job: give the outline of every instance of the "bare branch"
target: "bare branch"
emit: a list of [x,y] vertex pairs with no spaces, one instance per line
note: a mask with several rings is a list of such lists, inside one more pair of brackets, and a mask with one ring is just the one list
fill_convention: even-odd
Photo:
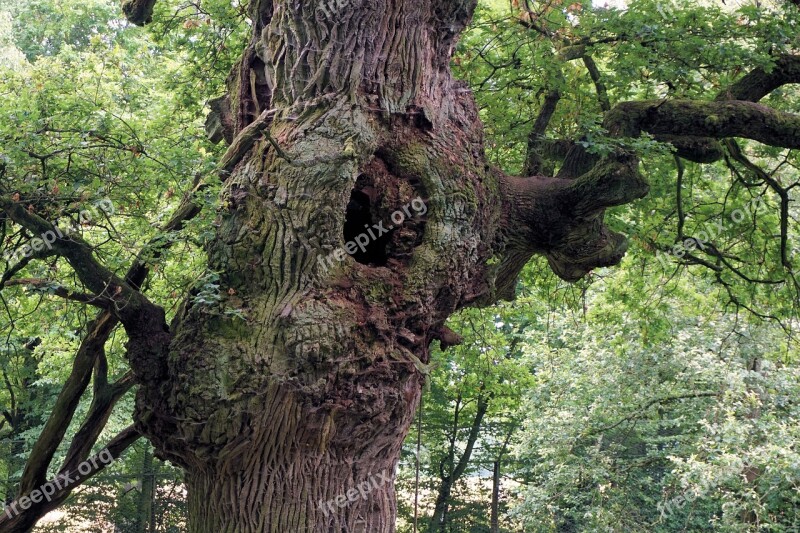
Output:
[[40,289],[46,289],[53,295],[69,300],[87,304],[106,309],[108,308],[107,303],[96,295],[76,292],[51,280],[32,278],[24,278],[7,281],[4,285],[8,286],[28,286]]
[[641,416],[652,407],[656,405],[661,405],[666,403],[670,403],[686,399],[695,399],[719,397],[721,392],[698,392],[653,399],[634,412],[615,423],[605,427],[595,429],[590,431],[584,435],[586,437],[612,430],[626,422],[637,418]]

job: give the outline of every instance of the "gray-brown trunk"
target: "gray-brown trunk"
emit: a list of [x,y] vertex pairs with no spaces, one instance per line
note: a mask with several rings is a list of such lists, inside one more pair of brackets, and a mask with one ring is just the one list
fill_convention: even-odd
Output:
[[[256,127],[233,139],[216,240],[209,246],[210,268],[219,273],[223,304],[213,309],[188,302],[176,322],[163,399],[139,395],[140,424],[163,455],[187,468],[191,532],[394,531],[396,508],[393,480],[401,446],[418,403],[431,341],[456,339],[442,324],[454,311],[488,292],[482,273],[490,252],[485,231],[494,231],[483,207],[496,192],[486,191],[480,123],[472,100],[463,85],[450,78],[449,62],[456,35],[468,21],[474,1],[437,0],[372,2],[353,1],[336,13],[336,2],[259,2],[253,7],[254,33],[252,44],[231,77],[229,93],[238,133],[256,120]],[[353,255],[345,250],[348,240],[364,243]],[[244,318],[223,313],[227,309],[238,309]],[[243,158],[234,154],[252,145]]]
[[469,89],[451,77],[449,65],[457,37],[469,21],[477,0],[317,0],[300,2],[257,0],[251,4],[252,40],[229,78],[227,98],[216,99],[209,129],[215,139],[229,139],[232,144],[220,165],[225,182],[214,241],[208,246],[209,269],[219,274],[220,305],[197,305],[190,296],[171,328],[171,348],[165,364],[136,368],[143,385],[137,398],[138,427],[154,443],[159,455],[186,468],[190,500],[189,529],[194,532],[393,531],[396,511],[393,484],[389,480],[356,497],[358,488],[393,475],[424,383],[430,343],[439,339],[444,347],[460,341],[443,323],[458,309],[512,295],[517,273],[534,252],[547,253],[557,271],[567,278],[621,258],[619,238],[602,227],[602,200],[620,202],[618,188],[598,197],[588,183],[549,179],[519,180],[504,177],[486,164],[480,120]]

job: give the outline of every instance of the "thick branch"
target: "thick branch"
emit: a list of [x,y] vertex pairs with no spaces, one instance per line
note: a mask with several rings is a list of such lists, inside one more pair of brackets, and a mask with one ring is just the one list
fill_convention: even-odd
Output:
[[755,69],[743,77],[717,96],[717,100],[739,100],[757,102],[778,88],[787,84],[800,83],[800,56],[794,55],[786,55],[779,58],[769,71],[763,68]]
[[[119,322],[117,318],[111,310],[105,310],[100,312],[90,325],[73,362],[73,368],[58,397],[49,417],[26,462],[26,466],[20,484],[20,491],[23,495],[43,483],[54,453],[63,440],[65,433],[71,422],[78,404],[90,381],[92,370],[98,359],[104,355],[104,346]],[[132,286],[138,288],[148,276],[150,263],[157,258],[172,244],[173,240],[163,239],[158,236],[145,247],[126,274],[125,279]],[[172,231],[179,231],[185,222],[195,217],[200,211],[200,206],[195,200],[194,195],[205,187],[198,179],[192,192],[162,229],[162,233]],[[96,442],[99,431],[90,443],[89,448]],[[127,379],[118,383],[127,385]],[[72,448],[77,441],[73,441]]]
[[543,173],[544,165],[544,158],[542,152],[542,145],[545,140],[544,135],[561,98],[560,90],[556,89],[549,92],[546,97],[529,135],[528,140],[525,168],[525,175],[539,175]]
[[[779,57],[771,70],[760,68],[754,70],[717,95],[716,102],[741,101],[740,111],[710,107],[703,109],[684,109],[680,115],[675,115],[675,120],[682,120],[685,114],[696,113],[698,119],[708,123],[698,128],[692,123],[687,123],[685,128],[676,125],[660,133],[655,126],[651,128],[646,126],[649,117],[641,118],[642,107],[661,106],[667,102],[630,102],[621,104],[609,112],[606,118],[607,124],[619,126],[613,133],[627,135],[626,128],[635,126],[616,116],[622,109],[624,114],[630,112],[630,107],[637,107],[638,130],[653,133],[658,141],[668,143],[674,146],[679,157],[698,163],[710,163],[723,159],[724,151],[715,139],[734,136],[749,137],[740,133],[749,129],[748,119],[757,120],[762,114],[769,120],[760,127],[765,130],[779,124],[777,135],[781,141],[792,136],[791,127],[798,124],[798,117],[763,107],[747,108],[747,102],[755,103],[779,87],[792,83],[800,83],[800,56],[787,55]],[[580,146],[573,146],[572,151],[565,156],[565,163],[558,176],[563,178],[574,177],[587,171],[595,160]],[[709,136],[706,132],[713,132],[723,110],[730,117],[726,123],[719,126],[723,130]],[[775,138],[765,134],[759,141],[778,146],[793,147],[774,143]],[[671,101],[669,107],[678,107],[680,102],[701,106],[704,102]],[[597,83],[599,73],[586,64],[592,78]],[[726,128],[732,128],[729,135],[724,133]],[[780,136],[780,129],[786,134]],[[788,122],[781,124],[785,118]],[[633,136],[638,136],[638,131]]]
[[117,382],[96,388],[91,405],[83,423],[73,439],[60,471],[73,470],[87,458],[92,448],[97,441],[119,399],[134,386],[133,376],[130,372],[120,378]]
[[[778,58],[771,69],[757,68],[746,75],[717,95],[716,101],[728,101],[732,100],[757,102],[781,86],[793,83],[800,83],[800,56],[785,55]],[[657,135],[655,139],[674,145],[678,156],[697,163],[711,163],[724,158],[724,152],[721,146],[712,138],[698,137],[694,131],[689,135],[681,132],[674,135]]]
[[[627,247],[623,236],[612,232],[602,224],[603,208],[628,202],[645,194],[648,187],[638,175],[636,158],[615,155],[603,162],[587,151],[581,143],[560,142],[551,147],[552,154],[565,159],[556,179],[501,180],[507,199],[507,246],[496,279],[497,298],[512,298],[517,275],[532,253],[544,253],[556,274],[566,280],[578,280],[595,267],[615,265],[623,256]],[[725,153],[716,139],[741,137],[784,148],[800,148],[800,116],[781,112],[756,102],[783,84],[800,82],[800,56],[782,56],[772,69],[757,69],[735,83],[712,102],[686,100],[629,102],[619,104],[606,113],[604,125],[612,137],[637,137],[643,132],[651,133],[658,141],[672,143],[678,156],[698,163],[709,163],[721,159]],[[534,171],[541,170],[543,149],[547,147],[537,126],[542,122],[546,124],[553,112],[546,102],[529,140],[527,168]],[[598,90],[602,106],[607,107],[598,69],[580,47],[573,47],[566,59],[582,57]]]
[[24,208],[22,204],[0,197],[0,208],[16,223],[24,227],[36,235],[48,236],[53,251],[67,260],[83,284],[91,291],[97,295],[99,300],[111,308],[124,324],[136,325],[143,310],[154,307],[148,300],[94,258],[91,246],[79,237],[63,233],[60,229]]
[[679,135],[689,133],[695,136],[716,138],[741,137],[784,148],[800,148],[800,116],[781,112],[757,103],[744,101],[726,101],[702,102],[687,100],[627,102],[616,105],[606,117],[604,125],[613,136],[624,137],[637,137],[644,131],[658,135]]
[[74,360],[72,369],[52,409],[51,413],[29,455],[20,483],[19,495],[28,493],[45,482],[47,471],[54,454],[64,437],[80,400],[89,383],[96,358],[103,350],[106,341],[118,322],[109,312],[103,312],[89,326],[87,335],[83,340]]
[[157,388],[159,377],[165,372],[166,358],[170,337],[163,309],[153,304],[134,288],[96,260],[90,245],[81,238],[64,234],[61,230],[35,214],[28,212],[21,204],[0,197],[0,208],[16,223],[36,234],[47,237],[47,241],[54,252],[68,261],[81,281],[91,291],[112,310],[113,314],[125,327],[129,340],[127,347],[131,364],[140,381],[149,387]]
[[542,177],[525,178],[501,177],[501,190],[504,197],[506,249],[496,279],[497,297],[512,298],[516,278],[532,254],[540,253],[545,255],[554,271],[562,279],[576,281],[595,268],[616,265],[622,258],[627,248],[624,236],[612,232],[602,224],[605,208],[625,204],[647,195],[648,185],[638,172],[638,159],[628,154],[620,153],[603,160],[577,179],[546,178]]
[[564,157],[564,161],[556,177],[562,179],[574,179],[590,171],[599,161],[599,156],[591,153],[586,149],[582,143],[572,143]]
[[599,104],[603,112],[607,112],[612,108],[606,87],[602,80],[602,75],[593,58],[589,55],[584,54],[582,57],[584,63],[595,86]]
[[675,149],[675,154],[679,157],[696,163],[707,164],[718,161],[723,158],[724,152],[720,144],[714,139],[706,137],[700,137],[692,135],[670,135],[666,134],[654,136],[657,141],[671,144]]

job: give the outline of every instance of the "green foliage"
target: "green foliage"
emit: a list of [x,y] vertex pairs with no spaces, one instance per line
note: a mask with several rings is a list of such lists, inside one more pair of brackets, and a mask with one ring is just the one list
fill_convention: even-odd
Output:
[[165,88],[176,96],[184,107],[191,108],[204,105],[206,99],[218,96],[225,91],[224,82],[245,46],[249,37],[250,28],[246,1],[234,0],[208,0],[201,2],[182,2],[168,1],[156,3],[154,22],[148,30],[160,49],[180,54],[183,60],[174,70],[171,76],[162,80]]
[[[84,238],[94,246],[97,257],[122,276],[146,242],[170,240],[176,243],[158,261],[145,250],[141,258],[149,262],[152,270],[147,289],[172,314],[202,270],[206,261],[200,249],[214,211],[218,188],[213,179],[199,200],[206,202],[202,215],[177,232],[161,233],[160,229],[199,178],[208,176],[214,168],[217,149],[207,144],[202,125],[202,92],[197,92],[191,106],[185,105],[186,97],[174,90],[174,82],[186,61],[185,53],[158,47],[146,32],[134,31],[121,21],[117,2],[19,2],[8,0],[0,3],[0,57],[9,59],[0,62],[0,126],[0,195],[17,198],[49,221]],[[0,328],[0,365],[3,374],[0,395],[0,496],[5,501],[13,496],[27,456],[38,437],[72,365],[79,344],[93,315],[92,309],[51,295],[59,286],[81,293],[80,284],[65,261],[49,258],[24,265],[17,278],[41,280],[39,284],[6,286],[2,293]],[[65,516],[41,530],[109,530],[118,524],[122,531],[132,531],[137,509],[126,504],[123,487],[141,476],[141,456],[133,452],[107,469],[67,504]],[[161,464],[159,497],[169,502],[158,531],[181,531],[183,496],[177,481],[177,470]],[[0,253],[5,271],[23,256],[13,256],[34,236],[0,219]],[[119,331],[105,344],[109,381],[115,381],[127,373],[124,332]],[[98,442],[98,448],[131,422],[133,394],[124,395]],[[57,469],[88,408],[89,398],[83,399],[51,466]]]
[[1,0],[0,11],[9,14],[13,21],[14,44],[32,61],[41,56],[56,56],[65,45],[85,49],[93,39],[103,39],[109,42],[118,42],[126,36],[121,30],[125,25],[119,16],[117,3],[104,0],[91,0],[76,2],[65,0],[56,1],[44,0],[35,0],[24,2],[16,0]]
[[[513,362],[526,376],[514,399],[486,417],[480,442],[496,451],[499,427],[521,426],[513,434],[514,456],[503,459],[503,495],[510,508],[501,521],[503,531],[797,531],[800,524],[796,495],[800,473],[796,445],[800,423],[796,403],[799,361],[794,335],[798,304],[794,274],[783,267],[777,235],[780,197],[749,169],[730,159],[712,165],[676,164],[671,147],[649,139],[609,139],[600,126],[604,110],[598,86],[580,59],[566,60],[575,51],[592,54],[610,105],[629,99],[689,98],[711,99],[750,69],[771,64],[778,53],[798,53],[798,11],[785,3],[727,6],[717,2],[663,2],[647,0],[628,2],[625,9],[598,7],[589,2],[485,2],[479,7],[474,24],[459,44],[453,67],[473,88],[484,119],[491,159],[512,174],[523,168],[531,126],[547,95],[557,90],[561,97],[546,137],[578,141],[591,152],[603,154],[620,145],[643,156],[642,170],[652,186],[650,196],[634,205],[612,210],[606,217],[612,227],[631,236],[632,247],[620,270],[600,269],[575,286],[559,282],[540,259],[524,271],[515,304],[501,307],[509,315],[500,322],[521,325],[524,339]],[[449,350],[433,373],[423,409],[421,470],[422,522],[429,516],[440,479],[439,464],[453,436],[458,452],[463,449],[474,405],[456,419],[453,401],[478,395],[481,384],[463,366],[471,345],[471,311],[451,321],[453,329],[467,336],[465,346]],[[463,486],[454,488],[446,531],[486,531],[491,473],[483,453],[477,451]],[[798,182],[797,153],[741,142],[747,157],[787,188]],[[670,250],[688,235],[724,253],[725,261],[708,259],[714,270]],[[476,342],[486,350],[510,345],[496,321],[494,309],[481,312],[486,333]],[[797,90],[789,86],[770,95],[764,102],[780,110],[797,111]],[[403,469],[406,492],[412,491],[416,436],[412,430]],[[797,236],[793,221],[787,236],[791,243]],[[407,522],[414,509],[405,506]]]
[[[531,318],[511,306],[498,306],[488,310],[468,310],[459,315],[450,325],[464,335],[464,344],[444,352],[438,350],[433,353],[429,385],[423,395],[424,412],[421,427],[420,455],[423,478],[421,485],[423,509],[432,506],[443,474],[451,472],[462,457],[481,399],[488,402],[480,433],[463,478],[459,480],[451,498],[452,512],[449,517],[451,528],[478,528],[480,523],[488,532],[488,507],[486,495],[486,475],[491,482],[492,463],[509,453],[508,442],[520,423],[516,415],[522,404],[524,392],[535,385],[531,369],[521,347],[524,337],[523,332]],[[401,472],[401,486],[405,494],[412,494],[417,489],[413,478],[417,445],[415,429],[407,442]],[[406,499],[402,520],[409,524],[413,519],[413,510]],[[483,478],[483,497],[478,497],[475,493]]]
[[[533,355],[537,385],[529,397],[527,421],[516,451],[528,464],[515,516],[532,531],[606,531],[749,530],[741,517],[751,512],[773,531],[792,531],[797,524],[794,489],[800,477],[800,463],[793,445],[800,430],[800,411],[785,402],[800,388],[796,348],[786,342],[777,325],[754,322],[714,310],[714,291],[702,296],[686,283],[672,282],[661,288],[655,275],[643,286],[626,270],[597,284],[587,298],[587,315],[578,317],[568,311],[533,330],[529,338],[529,352]],[[678,508],[676,498],[688,496],[694,500]],[[748,473],[757,473],[755,480],[743,481]],[[769,473],[780,467],[781,477]]]

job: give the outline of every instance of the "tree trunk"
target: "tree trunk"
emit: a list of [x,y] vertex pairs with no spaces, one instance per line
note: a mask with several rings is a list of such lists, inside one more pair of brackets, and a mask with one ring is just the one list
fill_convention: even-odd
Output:
[[142,385],[137,396],[137,427],[156,445],[157,455],[185,467],[189,494],[189,532],[394,531],[396,507],[393,481],[401,447],[418,405],[432,341],[439,339],[445,347],[459,340],[443,323],[458,309],[512,296],[518,273],[533,253],[546,253],[558,274],[573,280],[596,266],[616,263],[625,245],[602,225],[602,208],[631,200],[646,191],[629,161],[613,166],[610,179],[597,172],[584,180],[508,178],[486,164],[477,108],[467,87],[451,77],[449,65],[457,37],[471,18],[476,0],[255,1],[251,6],[252,40],[228,80],[228,116],[212,122],[235,131],[213,135],[233,141],[220,167],[225,184],[213,242],[208,247],[209,269],[219,274],[220,305],[200,305],[190,296],[170,328],[171,344],[165,361],[141,348],[130,359]]
[[434,511],[429,524],[429,533],[444,533],[447,529],[447,525],[450,495],[452,490],[453,483],[449,478],[445,478],[440,483],[435,504]]
[[[433,515],[429,524],[429,531],[433,533],[437,531],[442,532],[446,531],[450,499],[453,486],[461,479],[466,472],[469,463],[482,426],[483,419],[489,407],[489,397],[483,393],[483,387],[481,387],[481,394],[478,398],[476,412],[471,424],[464,450],[456,463],[456,450],[455,446],[458,439],[459,430],[458,423],[460,406],[458,401],[454,418],[453,431],[450,436],[450,447],[447,456],[443,459],[440,469],[442,473]],[[448,469],[445,475],[445,468]]]
[[140,482],[141,484],[141,490],[138,496],[136,516],[136,533],[146,533],[149,531],[154,531],[153,516],[153,506],[156,482],[155,477],[153,457],[149,445],[144,452]]
[[[451,78],[449,65],[458,36],[470,20],[477,0],[250,0],[251,38],[228,82],[228,94],[214,100],[208,131],[232,144],[218,166],[224,185],[213,238],[207,247],[209,271],[203,291],[217,287],[220,301],[212,306],[190,294],[170,326],[164,310],[140,293],[149,265],[163,253],[165,244],[152,243],[123,279],[95,257],[91,246],[77,236],[59,237],[47,251],[64,259],[102,310],[94,324],[125,327],[131,377],[109,385],[103,371],[87,421],[68,452],[67,469],[73,470],[94,444],[114,404],[135,378],[137,385],[136,426],[113,438],[108,450],[118,454],[143,433],[154,444],[158,455],[186,469],[190,508],[188,528],[191,532],[310,531],[394,531],[395,509],[393,480],[401,446],[419,400],[432,341],[439,339],[444,348],[459,341],[443,324],[457,309],[513,298],[518,274],[533,254],[543,254],[559,277],[575,281],[596,267],[616,265],[626,252],[626,240],[603,225],[604,209],[642,198],[649,188],[638,172],[638,157],[621,149],[601,158],[570,145],[558,176],[508,177],[486,163],[479,113],[467,87]],[[620,103],[608,112],[603,126],[615,136],[636,136],[645,130],[657,136],[744,137],[788,148],[800,148],[799,118],[750,101]],[[792,58],[729,91],[756,100],[768,89],[796,80],[798,58]],[[44,481],[49,462],[67,427],[60,420],[33,453],[21,493]],[[33,234],[56,233],[54,226],[18,202],[0,196],[2,215]],[[69,486],[52,501],[0,522],[0,528],[23,532],[70,494]],[[156,0],[123,0],[123,11],[134,24],[148,23]],[[60,396],[71,418],[75,393],[84,393],[85,371]],[[719,155],[694,140],[687,150],[699,160]],[[176,215],[175,230],[200,209],[190,201]],[[101,361],[105,334],[89,338],[97,352],[90,361]]]
[[500,496],[500,461],[496,460],[493,464],[493,471],[492,494],[491,505],[490,528],[490,533],[499,533],[499,518]]

